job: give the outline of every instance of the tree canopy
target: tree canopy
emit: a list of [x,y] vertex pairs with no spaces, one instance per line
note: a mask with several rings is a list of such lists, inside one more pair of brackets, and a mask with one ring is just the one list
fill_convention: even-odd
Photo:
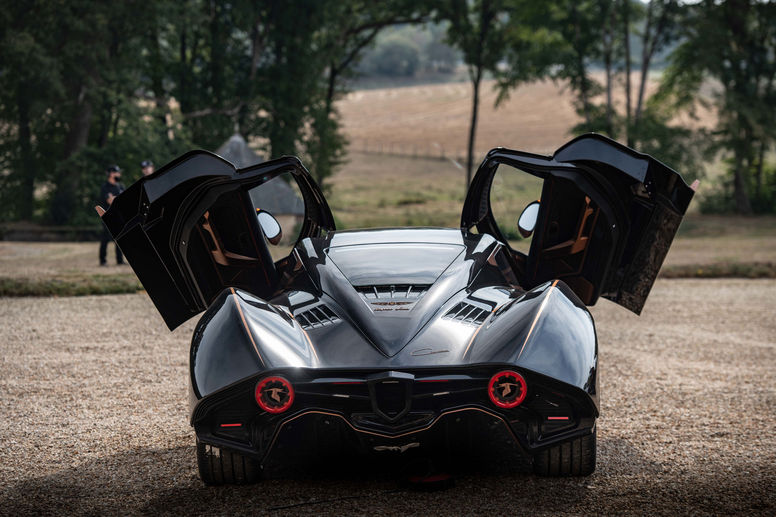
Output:
[[[147,158],[161,164],[193,147],[214,149],[236,131],[262,146],[267,155],[301,154],[318,182],[324,184],[345,157],[346,145],[336,105],[363,56],[387,27],[435,21],[433,38],[421,46],[392,32],[370,56],[370,67],[411,74],[421,55],[435,67],[449,70],[460,55],[473,88],[466,184],[475,164],[474,148],[481,83],[486,76],[496,77],[500,101],[525,82],[547,77],[561,82],[573,92],[581,122],[572,132],[595,131],[607,134],[696,176],[709,158],[721,157],[731,173],[716,207],[746,213],[776,210],[776,170],[767,164],[776,136],[773,123],[776,107],[776,4],[754,0],[705,0],[687,5],[676,0],[556,0],[547,3],[522,0],[293,0],[177,0],[106,2],[79,0],[0,1],[0,219],[33,219],[63,224],[94,223],[91,210],[106,166],[118,162],[131,179],[140,175],[139,162]],[[676,123],[678,113],[689,113],[700,103],[711,103],[719,118],[711,134]],[[657,95],[647,95],[648,76],[656,59],[670,53]],[[441,30],[457,52],[443,46]],[[625,102],[616,100],[616,91],[624,92]]]
[[237,129],[248,138],[262,139],[267,155],[306,154],[316,179],[323,183],[343,157],[345,141],[341,134],[334,102],[343,90],[343,83],[378,32],[389,25],[422,21],[431,10],[430,3],[393,0],[377,3],[360,0],[327,1],[299,0],[292,2],[199,0],[104,3],[86,1],[36,0],[21,3],[2,0],[0,52],[0,159],[2,219],[37,218],[57,223],[93,223],[92,208],[105,166],[118,161],[131,178],[139,176],[139,162],[147,158],[163,164],[190,147],[214,149]]

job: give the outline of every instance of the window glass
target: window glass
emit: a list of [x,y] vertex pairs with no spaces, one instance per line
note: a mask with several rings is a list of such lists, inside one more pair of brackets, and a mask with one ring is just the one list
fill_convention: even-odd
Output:
[[532,235],[526,238],[522,237],[518,229],[518,221],[523,210],[531,203],[540,199],[543,185],[543,179],[509,165],[499,164],[494,176],[490,193],[490,203],[494,219],[501,233],[512,249],[527,254],[529,250]]
[[[291,173],[284,173],[250,190],[249,193],[255,209],[265,212],[260,220],[264,219],[264,227],[270,231],[275,231],[271,222],[266,216],[268,212],[277,222],[281,231],[280,239],[266,239],[274,235],[264,236],[271,254],[274,261],[284,258],[289,254],[300,233],[305,210],[304,202],[297,183]],[[271,241],[278,241],[275,245]]]

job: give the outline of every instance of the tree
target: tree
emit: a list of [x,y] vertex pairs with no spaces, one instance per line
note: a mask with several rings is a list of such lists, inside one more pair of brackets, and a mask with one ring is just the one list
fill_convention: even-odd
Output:
[[[159,161],[172,158],[180,149],[169,148],[166,120],[155,116],[156,104],[145,102],[146,79],[149,75],[144,57],[148,44],[147,30],[153,23],[159,2],[143,9],[134,1],[113,5],[95,4],[81,0],[63,3],[49,0],[35,0],[22,3],[3,2],[0,19],[3,28],[2,53],[5,59],[0,63],[0,126],[2,130],[2,160],[9,173],[3,177],[2,197],[15,200],[10,204],[3,203],[3,218],[40,218],[56,223],[97,223],[92,208],[105,165],[118,162],[123,166],[152,156]],[[37,189],[47,191],[44,209],[33,197]],[[176,144],[188,147],[178,131]]]
[[[34,209],[34,191],[36,183],[41,180],[41,166],[45,160],[44,143],[36,137],[41,127],[46,126],[49,118],[47,111],[48,104],[60,98],[63,86],[57,69],[58,63],[51,52],[53,27],[47,23],[52,17],[46,6],[30,2],[16,3],[3,2],[0,12],[0,26],[3,36],[0,40],[0,53],[3,57],[0,73],[0,130],[2,144],[0,144],[0,170],[8,170],[9,174],[0,176],[0,203],[4,209],[4,218],[32,219]],[[51,167],[53,162],[49,160],[46,166]]]
[[440,11],[440,17],[449,21],[448,40],[451,44],[461,50],[473,90],[471,115],[467,151],[466,178],[466,188],[470,185],[474,162],[474,151],[479,105],[480,88],[485,72],[495,70],[504,53],[504,30],[507,23],[504,0],[449,0]]
[[[630,80],[630,53],[628,44],[627,51],[627,63],[628,77],[626,82],[627,96],[627,108],[628,117],[626,127],[626,133],[628,145],[632,145],[640,139],[642,116],[645,104],[646,88],[650,66],[655,55],[679,38],[681,34],[683,13],[678,0],[650,0],[647,4],[644,16],[644,25],[641,37],[641,57],[639,83],[634,112],[631,103]],[[626,34],[629,34],[628,19],[624,17],[623,24]],[[624,6],[624,12],[635,10]],[[633,118],[629,117],[633,111]]]
[[588,0],[581,2],[570,0],[557,3],[553,6],[551,20],[566,43],[565,47],[558,55],[558,66],[553,73],[554,77],[567,81],[571,89],[577,92],[577,109],[582,115],[586,126],[600,126],[600,119],[593,105],[593,97],[601,93],[602,89],[599,83],[590,77],[589,70],[590,61],[600,56],[601,29],[605,27],[610,17],[608,12],[599,10],[601,3]]
[[[518,0],[512,0],[513,13],[510,18],[511,23],[522,21],[523,25],[509,31],[517,35],[508,37],[506,48],[506,65],[499,82],[502,96],[525,81],[548,76],[565,84],[575,93],[575,107],[583,121],[574,130],[583,131],[599,130],[614,137],[618,131],[612,99],[613,71],[614,61],[620,54],[616,51],[619,41],[614,30],[616,14],[611,2],[600,0],[588,0],[582,1],[564,0],[536,5]],[[595,98],[605,90],[592,76],[589,71],[592,61],[602,60],[606,73],[606,103],[603,107],[595,103]]]
[[417,46],[411,41],[398,37],[393,37],[384,42],[373,58],[376,73],[381,75],[392,76],[414,76],[418,67],[420,59],[420,52]]
[[372,2],[360,0],[349,0],[325,3],[323,18],[314,35],[314,47],[318,50],[314,62],[324,68],[318,72],[319,86],[315,90],[318,94],[311,100],[310,119],[310,130],[304,139],[303,147],[311,159],[313,175],[318,183],[325,188],[325,182],[344,159],[346,140],[340,131],[339,115],[334,103],[346,90],[346,83],[355,73],[355,68],[363,54],[372,44],[380,32],[391,26],[424,21],[432,10],[433,2],[402,0],[392,0],[380,2]]
[[[149,157],[161,164],[192,146],[214,149],[237,128],[247,137],[264,137],[269,155],[306,153],[312,160],[312,172],[322,184],[344,157],[345,143],[335,106],[358,59],[380,31],[392,24],[419,22],[431,11],[434,1],[393,0],[376,3],[362,0],[278,2],[274,0],[163,0],[142,4],[136,0],[119,3],[95,3],[84,0],[32,0],[20,3],[0,0],[0,139],[0,199],[3,219],[44,218],[56,223],[96,223],[92,209],[102,170],[111,162],[127,167],[130,181],[136,163]],[[46,210],[35,212],[35,191],[46,190]]]
[[633,1],[629,0],[622,0],[622,13],[623,41],[625,54],[624,57],[625,83],[626,109],[625,127],[626,135],[626,144],[630,147],[634,146],[630,137],[630,129],[632,121],[632,98],[631,75],[632,58],[630,44],[630,39],[632,18],[631,14]]
[[[573,129],[574,133],[591,131],[604,133],[613,138],[623,138],[629,146],[638,148],[668,162],[691,175],[701,175],[702,146],[698,146],[703,134],[675,124],[672,103],[662,96],[647,99],[646,86],[650,66],[655,55],[667,47],[677,36],[677,29],[681,24],[681,11],[675,1],[653,0],[645,9],[640,3],[627,0],[612,2],[606,0],[562,1],[536,6],[521,7],[518,12],[531,20],[530,31],[523,29],[524,37],[508,37],[506,41],[506,65],[499,75],[499,86],[502,96],[524,81],[535,77],[548,76],[560,81],[574,92],[576,110],[581,120]],[[630,90],[630,53],[631,25],[643,22],[641,62],[637,62],[641,73],[634,115]],[[626,91],[624,111],[614,104],[613,91],[619,76],[618,70],[624,70]],[[603,65],[605,85],[600,84],[590,73],[590,67]]]
[[[563,0],[552,3],[534,3],[511,0],[509,35],[506,40],[506,65],[499,75],[500,97],[505,96],[512,89],[527,81],[548,76],[567,85],[575,93],[575,107],[583,121],[574,130],[581,131],[600,130],[614,137],[618,126],[613,105],[612,96],[614,60],[621,54],[616,51],[620,40],[616,36],[614,28],[617,16],[612,3],[604,0],[587,0],[583,1]],[[591,75],[589,69],[593,61],[603,61],[606,73],[606,103],[603,107],[595,103],[595,98],[605,90]]]
[[706,0],[690,8],[690,16],[685,24],[685,39],[673,54],[663,87],[662,95],[673,99],[675,106],[691,108],[702,100],[700,89],[709,78],[719,84],[711,98],[718,115],[718,121],[714,133],[714,149],[728,153],[731,157],[731,172],[733,180],[733,198],[736,211],[743,214],[752,214],[751,186],[762,196],[762,174],[765,151],[772,147],[776,134],[776,129],[772,122],[776,116],[776,22],[776,5],[749,0],[731,0],[720,2]]
[[427,25],[430,37],[424,46],[424,57],[426,70],[438,73],[444,73],[448,74],[454,72],[455,68],[461,59],[461,53],[446,43],[445,38],[446,28],[441,24],[436,23]]
[[49,194],[46,216],[54,222],[63,223],[84,220],[86,206],[92,203],[89,184],[100,181],[99,171],[106,163],[81,167],[83,155],[96,155],[90,148],[105,148],[111,134],[120,130],[120,121],[116,116],[120,100],[137,86],[137,33],[145,20],[142,15],[130,14],[136,7],[132,1],[113,7],[77,0],[65,3],[38,0],[22,4],[3,2],[3,27],[2,54],[9,57],[0,64],[0,79],[3,83],[0,104],[0,120],[7,134],[3,134],[3,160],[11,172],[4,178],[3,194],[17,199],[6,216],[28,218],[34,215],[34,193],[37,186],[47,185]]

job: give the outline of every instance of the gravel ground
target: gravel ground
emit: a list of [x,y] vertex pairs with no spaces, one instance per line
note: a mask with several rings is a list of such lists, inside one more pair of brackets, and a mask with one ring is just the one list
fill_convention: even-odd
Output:
[[584,479],[541,479],[525,473],[492,474],[480,470],[464,471],[451,489],[431,493],[407,492],[393,477],[363,469],[333,473],[315,469],[268,480],[257,486],[209,488],[202,485],[196,473],[193,433],[187,423],[188,344],[193,322],[170,334],[145,294],[74,298],[0,299],[0,445],[0,514],[283,514],[583,514],[775,514],[776,505],[776,280],[659,280],[641,318],[604,301],[593,311],[598,325],[601,360],[602,415],[599,421],[598,470]]

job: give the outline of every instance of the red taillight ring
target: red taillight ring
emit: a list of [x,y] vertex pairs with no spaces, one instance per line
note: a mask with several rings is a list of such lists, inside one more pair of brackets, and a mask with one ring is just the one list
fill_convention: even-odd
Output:
[[518,406],[525,400],[527,392],[527,385],[525,379],[517,372],[505,370],[497,373],[491,377],[488,386],[488,394],[492,403],[498,407],[506,409],[510,409]]
[[270,413],[276,414],[284,412],[289,409],[294,400],[294,391],[290,382],[283,377],[277,376],[271,376],[263,379],[257,384],[255,391],[255,398],[259,406],[264,410]]

